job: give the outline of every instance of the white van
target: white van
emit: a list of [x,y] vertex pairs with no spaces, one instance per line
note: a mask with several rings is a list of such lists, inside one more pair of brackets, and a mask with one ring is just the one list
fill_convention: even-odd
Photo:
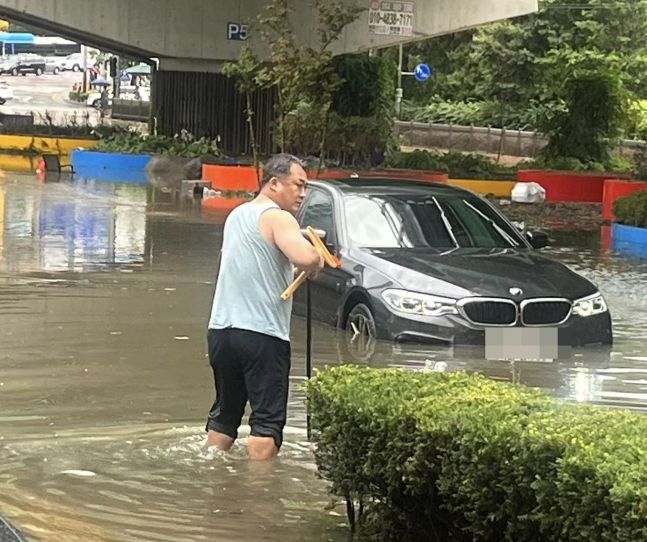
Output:
[[[83,70],[83,53],[73,53],[65,57],[61,65],[61,71],[73,71],[77,72]],[[89,68],[95,65],[95,60],[88,55],[86,59],[86,66]]]

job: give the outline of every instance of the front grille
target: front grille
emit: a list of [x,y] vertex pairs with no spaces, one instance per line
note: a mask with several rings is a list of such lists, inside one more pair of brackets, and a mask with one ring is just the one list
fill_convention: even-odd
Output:
[[521,320],[524,325],[529,326],[554,325],[562,323],[569,317],[572,306],[571,302],[565,299],[544,299],[542,300],[528,300],[523,302],[521,308]]
[[516,304],[511,300],[468,300],[462,306],[462,310],[466,318],[475,324],[481,325],[500,326],[505,326],[514,325],[517,320],[517,309]]

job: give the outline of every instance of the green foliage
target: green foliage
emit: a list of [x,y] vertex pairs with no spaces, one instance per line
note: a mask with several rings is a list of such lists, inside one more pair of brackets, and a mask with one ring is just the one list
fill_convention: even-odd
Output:
[[448,173],[450,177],[461,179],[515,179],[516,168],[503,166],[484,156],[476,154],[451,153],[443,153],[425,150],[416,150],[406,153],[394,153],[387,158],[386,167],[431,171]]
[[117,152],[135,154],[164,154],[188,158],[192,158],[209,155],[218,157],[221,153],[216,140],[205,138],[196,139],[190,134],[184,131],[180,134],[173,137],[159,135],[142,135],[135,133],[127,132],[101,139],[93,149],[100,152]]
[[70,91],[68,95],[69,99],[72,101],[84,103],[87,99],[89,95],[89,93],[88,92],[76,91]]
[[459,373],[426,373],[391,369],[381,370],[341,366],[318,373],[306,386],[319,474],[331,483],[331,492],[359,505],[364,512],[363,527],[381,532],[382,539],[501,542],[635,542],[647,540],[647,462],[647,418],[639,414],[568,404],[550,398],[536,390],[489,380],[482,376]]
[[[342,166],[368,167],[372,165],[377,155],[382,156],[388,147],[390,135],[390,131],[385,132],[378,117],[343,116],[334,111],[328,114],[327,133],[325,152],[325,159],[337,163]],[[300,156],[313,156],[319,154],[321,134],[323,126],[319,121],[321,117],[319,110],[310,104],[302,103],[288,118],[286,124],[286,150]]]
[[532,130],[538,123],[538,119],[546,114],[544,108],[535,103],[530,103],[522,110],[507,108],[503,113],[498,102],[492,100],[488,101],[479,101],[459,102],[448,100],[443,100],[438,97],[433,97],[428,103],[423,105],[406,100],[402,102],[401,111],[401,119],[417,122],[465,125],[488,126],[500,128],[504,127],[509,129]]
[[598,162],[593,160],[583,161],[574,157],[550,156],[541,156],[534,160],[528,161],[523,164],[523,167],[529,169],[539,169],[569,171],[594,172],[611,172],[621,174],[626,174],[631,172],[631,163],[619,154],[615,153],[610,155],[608,159],[603,162]]
[[613,211],[617,222],[626,225],[647,228],[647,190],[642,190],[618,199],[613,203]]
[[253,121],[254,113],[252,105],[252,95],[260,89],[260,86],[257,79],[257,75],[261,65],[258,59],[246,44],[241,50],[238,60],[234,62],[229,62],[224,65],[223,70],[223,74],[234,80],[238,91],[245,96],[245,107],[246,121],[250,138],[253,160],[253,164],[257,172],[257,177],[259,177],[259,172],[258,149],[256,134]]
[[[600,148],[599,133],[608,128],[605,138],[612,139],[621,131],[630,137],[644,134],[642,123],[639,118],[600,115],[594,129],[594,144],[589,156],[584,156],[587,143],[572,151],[577,132],[582,131],[582,111],[592,106],[590,120],[595,120],[597,109],[596,94],[602,100],[603,92],[599,82],[611,73],[616,89],[610,89],[612,98],[619,89],[642,98],[647,96],[647,2],[634,0],[625,2],[608,2],[604,0],[544,0],[537,13],[512,20],[496,23],[449,36],[444,36],[405,46],[405,63],[410,70],[419,61],[429,62],[435,68],[431,84],[422,85],[405,77],[405,96],[421,106],[429,106],[432,111],[421,119],[448,123],[452,115],[474,118],[473,124],[520,128],[526,126],[538,129],[547,127],[558,140],[552,150],[581,160],[601,162],[605,149]],[[455,104],[478,104],[479,112],[457,105],[454,111],[444,113],[434,102]],[[569,97],[575,89],[575,78],[583,81],[577,92],[582,99],[580,112]],[[568,115],[573,115],[575,126],[570,134],[558,128],[571,120]],[[583,88],[594,74],[600,75],[591,89]],[[575,74],[584,66],[591,72],[583,78]],[[605,110],[618,113],[614,103]],[[425,112],[415,111],[413,115],[423,117]],[[480,110],[487,105],[487,115]],[[564,150],[564,142],[568,142],[568,149]]]
[[318,43],[317,47],[298,46],[290,16],[291,11],[288,5],[288,0],[273,0],[258,17],[259,25],[258,32],[270,51],[269,62],[265,63],[258,72],[256,80],[261,86],[277,88],[275,139],[283,152],[286,146],[286,124],[288,115],[292,113],[302,99],[306,99],[317,104],[324,127],[321,133],[320,151],[322,152],[327,132],[326,127],[327,114],[332,100],[332,96],[341,84],[341,79],[331,64],[332,54],[328,47],[337,40],[346,26],[354,21],[364,9],[353,2],[349,3],[343,0],[315,0],[314,6],[318,14],[318,23],[315,29]]
[[[366,55],[347,55],[333,60],[332,64],[341,82],[339,87],[330,97],[329,109],[324,107],[319,100],[303,100],[286,120],[285,127],[286,149],[302,156],[317,155],[345,166],[370,166],[377,156],[386,154],[392,147],[393,94],[394,90],[392,72],[393,66],[390,61]],[[372,86],[365,85],[364,69],[372,75]],[[326,146],[322,154],[321,142],[325,135]]]
[[628,103],[618,76],[611,70],[605,72],[600,69],[575,69],[564,84],[564,107],[543,118],[537,127],[550,138],[548,144],[541,153],[547,157],[572,157],[584,162],[605,162],[609,160],[615,140],[619,135],[625,119],[625,113]]

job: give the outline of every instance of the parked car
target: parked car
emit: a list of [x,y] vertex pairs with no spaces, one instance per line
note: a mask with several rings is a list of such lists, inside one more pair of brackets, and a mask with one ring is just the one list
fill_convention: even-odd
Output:
[[45,57],[46,67],[46,73],[51,73],[55,75],[62,71],[62,67],[65,61],[65,57]]
[[[61,71],[83,71],[84,67],[83,53],[73,53],[65,57],[60,66]],[[87,55],[85,63],[87,68],[93,67],[95,64],[95,60]]]
[[0,81],[0,105],[4,105],[7,100],[13,99],[14,96],[12,88],[4,81]]
[[[340,257],[342,264],[340,269],[324,268],[317,280],[310,281],[313,319],[347,330],[349,341],[370,342],[377,338],[426,343],[442,346],[473,345],[519,353],[518,359],[542,359],[541,352],[564,347],[612,344],[612,321],[606,302],[594,284],[562,264],[537,251],[549,243],[547,233],[538,231],[522,232],[509,221],[487,200],[466,190],[442,184],[401,180],[351,178],[311,181],[297,217],[302,227],[311,226],[320,231],[328,248]],[[305,314],[305,287],[295,293],[294,310],[296,314]],[[520,339],[528,343],[513,349]]]
[[[102,92],[94,90],[89,92],[86,101],[86,105],[92,107],[96,109],[101,109],[102,103],[101,104],[102,96]],[[107,96],[106,106],[110,106],[112,102],[111,98]]]
[[14,76],[21,75],[25,75],[28,73],[33,73],[39,76],[45,72],[46,66],[45,59],[39,55],[28,53],[11,55],[1,62],[0,63],[0,73],[8,73]]

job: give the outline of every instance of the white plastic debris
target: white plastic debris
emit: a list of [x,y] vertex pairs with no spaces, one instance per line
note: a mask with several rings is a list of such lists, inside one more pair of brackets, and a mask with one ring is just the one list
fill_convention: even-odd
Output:
[[539,184],[535,182],[523,182],[521,183],[516,183],[513,188],[511,194],[511,198],[513,202],[524,203],[540,203],[545,201],[546,195],[545,189]]

